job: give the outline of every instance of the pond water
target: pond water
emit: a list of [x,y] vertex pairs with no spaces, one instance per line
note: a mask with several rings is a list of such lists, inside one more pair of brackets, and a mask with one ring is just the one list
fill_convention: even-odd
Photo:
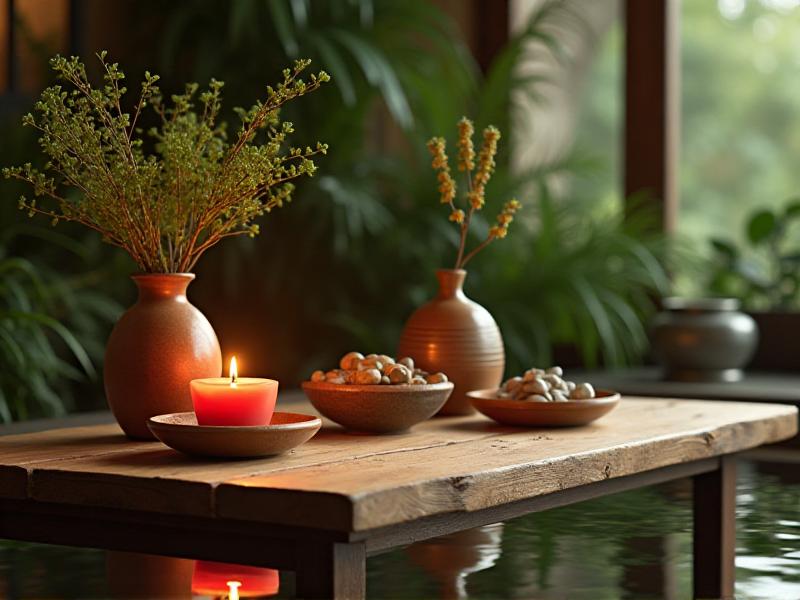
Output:
[[[691,598],[691,488],[688,480],[610,496],[420,543],[368,559],[368,597],[373,598],[500,598],[600,600],[604,599]],[[175,598],[200,598],[223,594],[226,580],[242,580],[241,597],[254,588],[263,596],[293,597],[294,574],[264,570],[252,571],[193,561],[34,544],[0,541],[0,598],[16,599]],[[737,599],[800,600],[800,464],[740,462],[737,496]]]

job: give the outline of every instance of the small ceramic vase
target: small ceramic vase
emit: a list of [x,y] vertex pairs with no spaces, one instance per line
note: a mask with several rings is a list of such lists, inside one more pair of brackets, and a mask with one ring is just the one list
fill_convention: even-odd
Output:
[[666,379],[680,381],[735,382],[743,378],[743,369],[753,357],[758,341],[758,330],[753,318],[739,310],[740,302],[733,298],[710,298],[700,299],[664,298],[663,303],[664,310],[654,318],[651,337],[654,355],[664,368]]
[[439,269],[436,274],[439,282],[439,291],[437,297],[414,312],[407,322],[401,336],[398,356],[411,356],[418,367],[431,372],[444,372],[455,385],[454,391],[438,414],[444,415],[464,415],[473,413],[474,409],[466,395],[467,391],[498,387],[501,383],[505,366],[504,346],[498,326],[488,311],[465,296],[463,289],[466,271]]
[[194,274],[145,274],[132,276],[139,290],[138,301],[117,322],[108,341],[105,357],[104,380],[107,401],[117,421],[127,436],[136,439],[154,439],[146,424],[149,418],[160,414],[192,411],[190,380],[199,378],[220,377],[222,370],[221,351],[215,332],[203,314],[188,302],[185,290],[194,278]]

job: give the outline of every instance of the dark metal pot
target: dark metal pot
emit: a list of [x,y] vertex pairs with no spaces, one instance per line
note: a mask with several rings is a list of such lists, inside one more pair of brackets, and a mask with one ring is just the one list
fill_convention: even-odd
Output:
[[732,382],[742,380],[744,368],[752,358],[758,343],[758,329],[753,318],[739,310],[740,302],[732,298],[714,298],[696,299],[666,298],[663,302],[664,310],[655,317],[651,334],[652,346],[655,357],[664,368],[666,379],[681,381],[699,381]]

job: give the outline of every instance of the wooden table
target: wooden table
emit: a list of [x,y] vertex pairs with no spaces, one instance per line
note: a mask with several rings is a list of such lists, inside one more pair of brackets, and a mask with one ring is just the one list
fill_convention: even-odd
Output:
[[235,462],[219,462],[187,458],[156,443],[126,441],[115,425],[95,425],[0,437],[0,537],[259,565],[295,571],[300,597],[362,598],[365,594],[365,559],[369,555],[428,538],[516,517],[524,514],[683,477],[694,478],[694,588],[697,597],[732,597],[734,580],[735,488],[733,453],[791,437],[797,432],[797,408],[781,405],[625,398],[617,410],[589,427],[557,430],[527,430],[498,426],[480,416],[432,419],[405,435],[376,436],[348,435],[329,423],[311,442],[281,457]]

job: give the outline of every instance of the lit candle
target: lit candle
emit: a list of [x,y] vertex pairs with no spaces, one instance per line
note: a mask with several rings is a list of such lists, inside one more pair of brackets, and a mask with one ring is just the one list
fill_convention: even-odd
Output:
[[198,425],[227,426],[263,426],[269,424],[273,414],[279,386],[278,381],[267,379],[238,377],[236,358],[232,357],[230,364],[229,378],[215,378],[195,379],[190,382],[190,389]]

